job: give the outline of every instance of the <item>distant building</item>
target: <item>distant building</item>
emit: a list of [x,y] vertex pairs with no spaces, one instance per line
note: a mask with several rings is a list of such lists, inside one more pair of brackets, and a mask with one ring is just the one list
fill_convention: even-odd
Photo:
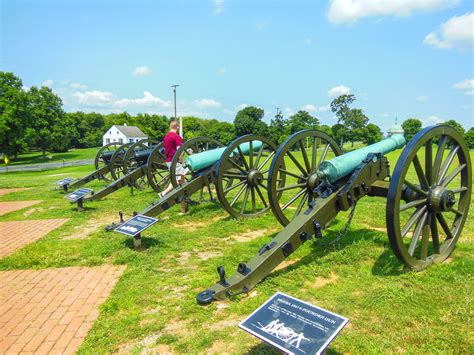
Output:
[[388,129],[387,133],[387,137],[389,137],[393,135],[398,134],[404,135],[404,130],[401,125],[398,125],[397,122],[397,118],[394,125]]
[[129,126],[125,125],[113,125],[103,136],[103,145],[110,143],[116,142],[123,143],[133,143],[143,139],[149,138],[136,126]]

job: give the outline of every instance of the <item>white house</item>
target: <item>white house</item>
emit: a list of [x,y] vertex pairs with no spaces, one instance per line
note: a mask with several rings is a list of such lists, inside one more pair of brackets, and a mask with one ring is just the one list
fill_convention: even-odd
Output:
[[103,136],[103,145],[110,143],[116,142],[123,143],[133,143],[139,141],[139,140],[148,138],[138,127],[134,126],[129,126],[125,125],[113,125]]

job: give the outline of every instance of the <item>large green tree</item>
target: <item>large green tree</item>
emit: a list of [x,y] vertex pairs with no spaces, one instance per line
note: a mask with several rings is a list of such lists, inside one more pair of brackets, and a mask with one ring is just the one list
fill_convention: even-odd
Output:
[[271,120],[269,128],[269,132],[270,138],[274,143],[280,144],[288,137],[289,131],[289,124],[288,120],[284,119],[283,115],[280,110],[275,116],[275,118]]
[[372,144],[377,142],[381,140],[382,136],[382,133],[380,128],[376,125],[372,123],[370,123],[363,129],[362,140],[363,142],[367,144]]
[[132,122],[142,130],[148,137],[160,139],[164,137],[167,132],[169,128],[169,121],[167,117],[163,115],[151,114],[138,114],[133,118]]
[[466,143],[470,149],[474,149],[474,127],[472,127],[465,133],[464,138],[464,139]]
[[18,153],[27,147],[25,135],[26,130],[29,124],[29,117],[27,109],[27,95],[23,88],[22,82],[20,78],[16,77],[13,73],[0,71],[0,152],[9,157],[17,157]]
[[55,151],[66,151],[71,145],[71,134],[72,127],[69,126],[62,109],[62,102],[60,98],[52,92],[51,88],[45,87],[37,88],[33,86],[28,92],[28,109],[31,120],[31,126],[27,133],[27,138],[31,144],[37,146],[41,149],[44,158],[46,158],[46,152],[49,148]]
[[319,120],[315,117],[311,116],[308,112],[301,110],[295,114],[289,117],[289,121],[290,133],[294,133],[306,129],[314,129],[318,128],[319,124]]
[[234,125],[236,132],[237,136],[241,136],[247,134],[251,134],[268,135],[268,126],[262,121],[264,114],[264,110],[253,106],[248,106],[238,112],[234,120]]
[[404,131],[404,135],[407,141],[411,140],[415,134],[419,132],[420,131],[422,126],[422,122],[418,119],[414,118],[408,118],[402,123],[402,127]]
[[350,94],[348,95],[342,95],[333,100],[330,105],[332,112],[337,116],[338,124],[342,124],[346,129],[341,137],[352,142],[353,147],[355,141],[361,139],[364,133],[363,129],[367,124],[369,119],[368,118],[361,109],[354,108],[350,109],[349,105],[353,103],[356,99],[355,95]]

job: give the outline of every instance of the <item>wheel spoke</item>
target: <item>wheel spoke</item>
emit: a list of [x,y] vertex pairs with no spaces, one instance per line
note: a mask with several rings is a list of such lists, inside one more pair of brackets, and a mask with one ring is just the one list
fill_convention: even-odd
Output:
[[309,173],[311,170],[310,164],[309,161],[306,150],[304,146],[304,144],[302,140],[299,140],[300,150],[301,148],[303,158],[307,172]]
[[324,160],[325,160],[330,147],[330,145],[328,142],[325,146],[325,147],[321,156],[318,163],[316,171],[319,167]]
[[249,141],[249,168],[252,168],[253,166],[253,146],[252,142],[254,141]]
[[455,213],[457,215],[462,216],[464,213],[455,208],[452,207],[448,210],[451,212]]
[[232,158],[228,158],[227,160],[238,169],[244,174],[247,174],[247,172],[240,167],[241,166],[237,164]]
[[414,156],[413,162],[419,181],[423,189],[427,190],[429,189],[429,185],[425,175],[422,168],[421,164],[417,155]]
[[299,215],[308,197],[308,193],[306,190],[306,192],[303,196],[298,206],[296,211],[295,212],[294,216],[295,216]]
[[246,205],[249,195],[250,188],[248,186],[245,192],[243,201],[241,207],[240,213],[243,214],[244,214],[245,209]]
[[432,214],[430,221],[431,223],[431,233],[433,244],[434,252],[435,254],[439,254],[440,250],[439,239],[438,229],[436,219],[436,214]]
[[243,175],[237,174],[224,173],[223,176],[224,177],[231,178],[235,178],[241,180],[245,179],[248,177]]
[[443,135],[440,139],[438,145],[437,151],[433,165],[433,179],[432,181],[433,183],[438,181],[439,174],[442,160],[444,155],[444,152],[447,140],[447,136]]
[[287,153],[287,154],[291,159],[293,162],[304,175],[307,175],[307,173],[300,163],[299,162],[293,155],[289,150]]
[[245,185],[243,186],[242,187],[238,192],[232,201],[231,200],[230,207],[234,207],[233,206],[240,197],[244,191],[247,187],[247,184],[243,184]]
[[442,213],[438,213],[436,216],[442,228],[446,234],[448,240],[453,238],[453,235]]
[[428,212],[425,212],[417,224],[414,232],[412,238],[412,240],[408,249],[408,252],[412,257],[413,255],[419,240],[421,234],[427,219]]
[[414,212],[409,219],[402,228],[401,237],[404,238],[409,231],[417,221],[421,215],[425,212],[427,208],[426,205],[415,211]]
[[[257,170],[259,170],[266,165],[271,158],[272,158],[275,153],[273,150],[268,156],[269,157],[266,157],[264,161],[261,165],[257,167]],[[255,165],[256,167],[256,164]]]
[[263,151],[264,145],[262,144],[255,160],[254,166],[257,166],[258,168],[258,164],[262,155]]
[[410,208],[417,207],[421,205],[426,203],[426,199],[421,199],[413,201],[412,201],[408,203],[404,204],[400,206],[400,212],[406,210]]
[[428,183],[429,186],[431,186],[433,182],[433,170],[432,147],[432,139],[430,139],[426,142],[425,147],[425,173]]
[[[268,206],[268,205],[258,185],[256,185],[255,188],[257,192],[257,193],[259,196],[265,207],[266,209]],[[263,186],[262,184],[261,186]]]
[[251,193],[252,209],[253,213],[257,212],[256,211],[256,203],[255,192],[254,187],[249,188],[251,189]]
[[421,251],[421,259],[425,261],[428,255],[428,246],[430,234],[431,216],[432,215],[428,213],[428,215],[425,223],[423,226],[422,232]]
[[289,190],[297,188],[302,188],[306,186],[306,183],[299,183],[301,184],[296,184],[288,186],[283,187],[281,188],[277,188],[277,192],[280,192]]
[[441,186],[445,187],[461,172],[467,165],[464,163],[456,168],[451,174],[444,178],[442,182],[441,181]]
[[461,188],[453,189],[452,192],[454,193],[458,193],[467,191],[467,187],[459,187]]
[[298,179],[306,179],[306,177],[299,175],[296,174],[284,169],[280,168],[279,167],[279,171],[285,174],[289,175]]
[[241,186],[246,183],[245,179],[244,181],[240,181],[240,182],[234,185],[231,185],[231,186],[224,189],[224,195],[225,195],[229,192],[240,186]]
[[240,147],[240,146],[241,145],[237,146],[238,152],[247,171],[249,171],[250,170],[249,165],[246,160],[245,157],[245,156]]
[[445,162],[444,162],[440,172],[437,182],[439,185],[441,182],[445,177],[449,168],[453,161],[460,147],[459,145],[455,145],[457,146],[453,147],[447,157]]
[[317,151],[318,142],[318,138],[316,137],[315,136],[313,140],[312,153],[311,169],[311,173],[317,172],[316,171]]
[[404,182],[405,186],[406,185],[411,189],[425,196],[427,196],[427,192],[422,190],[419,186],[417,186],[414,184],[406,180]]
[[281,210],[283,211],[299,198],[302,195],[307,191],[304,189],[303,189],[293,196],[286,204],[282,206]]

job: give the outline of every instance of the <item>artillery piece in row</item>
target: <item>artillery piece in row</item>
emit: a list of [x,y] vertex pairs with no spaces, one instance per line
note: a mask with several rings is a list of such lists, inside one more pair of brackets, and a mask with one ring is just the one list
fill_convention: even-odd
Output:
[[[301,131],[291,136],[280,146],[273,159],[269,171],[268,196],[272,210],[284,229],[269,242],[262,246],[255,257],[246,263],[241,262],[232,276],[227,278],[223,266],[218,267],[219,281],[213,286],[197,295],[197,303],[204,305],[218,299],[230,298],[248,292],[299,247],[314,236],[321,239],[323,229],[327,228],[340,211],[353,210],[360,199],[366,196],[386,198],[386,224],[390,246],[401,263],[416,271],[422,270],[434,263],[442,262],[451,254],[460,235],[467,217],[472,189],[472,174],[469,150],[460,134],[451,127],[440,125],[424,128],[407,145],[403,136],[396,135],[375,144],[341,155],[341,150],[329,136],[319,131]],[[405,146],[391,175],[388,159],[383,155]],[[319,160],[317,156],[321,140],[325,142]],[[311,150],[304,147],[307,140],[312,142]],[[331,151],[335,158],[325,160]]]
[[[211,200],[214,200],[214,187],[218,199],[224,209],[232,216],[236,218],[243,218],[260,215],[269,210],[270,206],[267,198],[268,176],[271,161],[276,151],[276,146],[267,137],[252,135],[247,135],[236,139],[226,147],[216,140],[204,137],[198,137],[185,142],[175,154],[170,167],[170,179],[174,189],[139,213],[134,211],[134,215],[153,217],[158,215],[169,208],[186,200],[199,191],[203,196],[203,191],[207,191]],[[186,176],[186,181],[180,182],[176,170],[179,163],[189,170]],[[120,212],[120,222],[108,226],[105,230],[116,230],[126,223]],[[140,245],[140,234],[135,237],[135,246]],[[194,154],[189,154],[191,148]]]

